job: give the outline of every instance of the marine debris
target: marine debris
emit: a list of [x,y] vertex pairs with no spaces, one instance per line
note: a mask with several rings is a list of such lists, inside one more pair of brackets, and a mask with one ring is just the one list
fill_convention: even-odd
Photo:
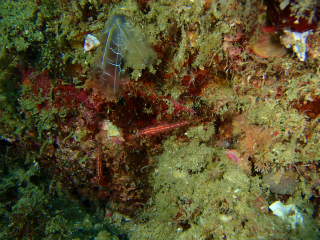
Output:
[[289,223],[294,230],[296,228],[298,223],[302,225],[303,225],[304,221],[302,214],[300,213],[299,212],[296,206],[292,204],[286,205],[282,204],[281,201],[277,201],[272,204],[268,207],[273,211],[273,214],[281,218],[285,221],[289,222]]

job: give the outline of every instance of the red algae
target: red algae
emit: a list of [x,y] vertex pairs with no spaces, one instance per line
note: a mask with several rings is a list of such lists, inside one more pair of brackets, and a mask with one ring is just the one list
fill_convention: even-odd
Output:
[[320,98],[317,96],[312,96],[310,100],[300,100],[293,104],[294,109],[295,108],[302,113],[304,113],[309,117],[312,119],[316,119],[319,116],[320,112]]
[[87,102],[90,93],[88,90],[78,89],[73,85],[69,84],[70,85],[63,85],[60,78],[59,80],[58,78],[58,86],[54,88],[54,95],[55,97],[54,104],[60,108],[63,107],[71,108],[75,108],[79,107],[80,104],[84,104],[84,105],[89,108],[94,106],[90,105],[91,104]]

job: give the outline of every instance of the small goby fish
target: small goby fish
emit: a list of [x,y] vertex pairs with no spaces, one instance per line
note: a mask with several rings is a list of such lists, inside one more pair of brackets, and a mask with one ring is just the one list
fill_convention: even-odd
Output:
[[100,179],[101,178],[103,174],[102,165],[102,153],[100,145],[97,146],[98,152],[97,150],[98,154],[97,152],[98,157],[97,155],[96,166],[96,175],[99,181]]
[[103,175],[102,157],[102,151],[100,145],[98,145],[98,149],[97,154],[98,154],[96,164],[96,176],[98,180],[99,187],[103,187],[102,188],[110,186],[106,179]]
[[142,130],[137,134],[139,135],[153,135],[165,132],[171,131],[175,129],[180,127],[185,126],[192,122],[194,120],[186,120],[188,121],[183,121],[178,123],[164,124],[152,127],[148,127]]

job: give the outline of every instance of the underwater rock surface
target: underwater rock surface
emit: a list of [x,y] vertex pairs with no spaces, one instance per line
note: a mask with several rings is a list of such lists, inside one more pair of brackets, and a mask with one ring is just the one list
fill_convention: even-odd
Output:
[[[319,71],[320,49],[319,6],[313,1],[216,1],[161,1],[104,1],[98,0],[60,1],[6,1],[0,11],[0,160],[0,198],[1,204],[0,239],[267,239],[318,239],[320,187],[320,107],[320,75]],[[275,202],[281,202],[284,206],[293,206],[300,220],[291,225],[271,212],[268,207]],[[294,42],[288,38],[288,33],[309,31],[303,42]],[[286,23],[275,21],[275,8],[283,8],[278,19],[291,19]],[[303,59],[299,51],[295,51],[298,45],[303,51]],[[286,213],[289,220],[292,213],[288,207]],[[82,47],[93,44],[88,51]]]

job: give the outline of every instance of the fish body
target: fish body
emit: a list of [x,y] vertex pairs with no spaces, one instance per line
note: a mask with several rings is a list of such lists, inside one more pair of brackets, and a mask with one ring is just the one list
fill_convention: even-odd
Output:
[[100,145],[98,145],[97,150],[98,150],[97,153],[96,168],[96,175],[98,180],[100,180],[100,178],[101,178],[103,174],[102,165],[102,153]]
[[192,122],[191,120],[186,120],[188,121],[183,121],[178,123],[164,124],[152,127],[149,127],[144,129],[137,134],[139,135],[155,135],[157,134],[166,132],[171,131],[175,129],[180,127],[185,126]]

